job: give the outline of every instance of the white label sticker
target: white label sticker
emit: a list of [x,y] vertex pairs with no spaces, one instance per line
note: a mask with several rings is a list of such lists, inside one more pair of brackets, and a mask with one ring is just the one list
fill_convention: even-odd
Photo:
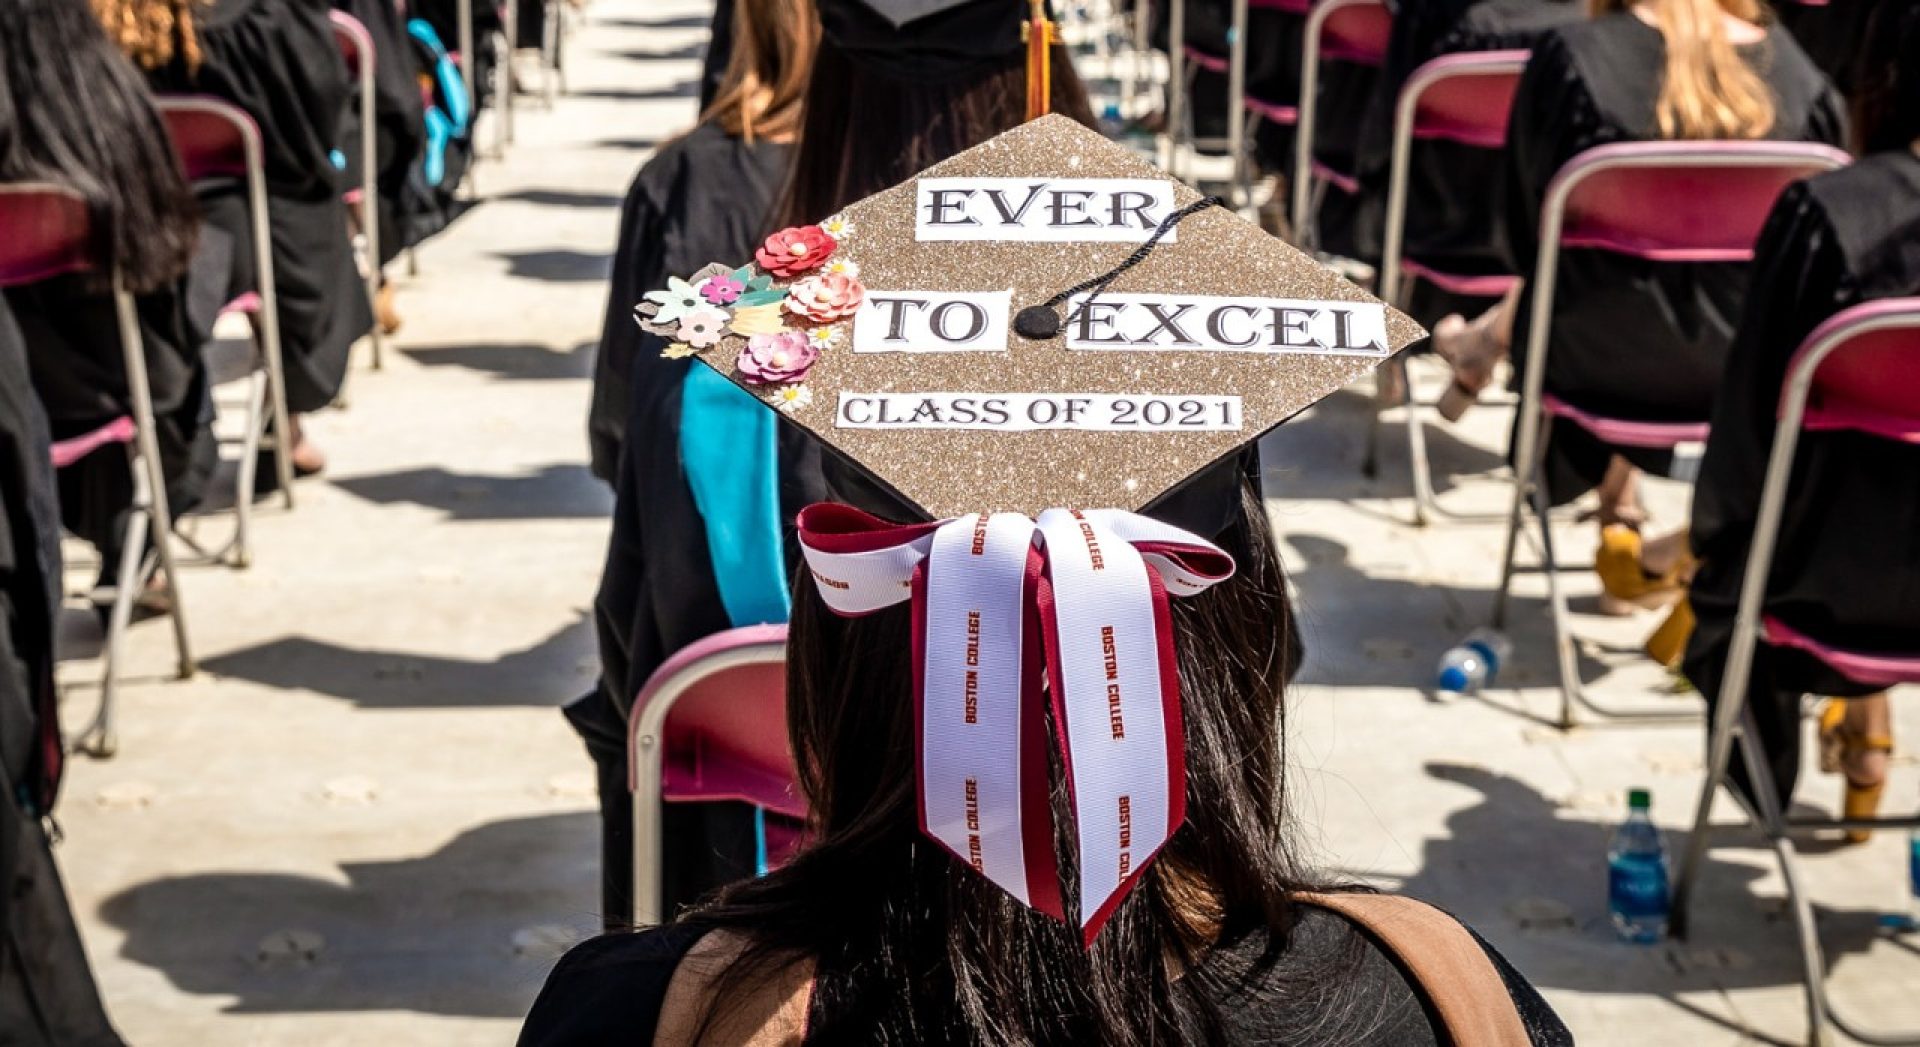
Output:
[[1208,296],[1201,295],[1100,293],[1087,309],[1088,294],[1071,298],[1065,329],[1068,349],[1111,351],[1214,351],[1291,354],[1387,356],[1386,309],[1378,303]]
[[853,351],[861,353],[888,352],[1005,352],[1012,290],[989,292],[886,291],[869,289],[854,317]]
[[1065,430],[1163,432],[1203,432],[1236,431],[1243,429],[1241,397],[1232,395],[1170,395],[1152,394],[959,392],[881,393],[841,392],[835,427],[853,429],[953,429],[1003,431]]
[[[1159,179],[972,177],[920,178],[917,183],[916,239],[920,241],[1095,242],[1145,242],[1175,209],[1173,183]],[[1175,242],[1177,230],[1170,230],[1160,242]]]

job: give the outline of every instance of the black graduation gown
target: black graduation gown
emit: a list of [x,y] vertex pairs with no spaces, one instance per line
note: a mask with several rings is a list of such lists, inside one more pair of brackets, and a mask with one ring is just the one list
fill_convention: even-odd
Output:
[[[414,42],[406,31],[406,19],[393,0],[331,0],[333,8],[352,16],[364,25],[373,41],[376,56],[374,68],[376,177],[380,203],[381,263],[391,261],[407,243],[404,206],[409,172],[424,148],[426,134],[418,63]],[[340,132],[339,147],[347,161],[343,184],[353,188],[362,184],[361,107],[355,78]]]
[[[668,275],[686,276],[715,261],[747,260],[766,233],[769,211],[785,174],[789,148],[764,142],[749,145],[704,124],[661,149],[636,175],[623,209],[589,422],[595,472],[617,487],[615,519],[594,617],[603,667],[599,686],[565,710],[598,765],[604,829],[604,915],[612,927],[631,919],[631,810],[626,787],[626,723],[632,700],[658,665],[681,648],[731,626],[714,577],[704,526],[682,468],[679,446],[682,382],[691,361],[662,359],[663,340],[640,330],[631,314],[646,292],[664,287]],[[740,804],[673,804],[668,810],[667,895],[669,909],[755,870],[752,810]],[[782,425],[777,432],[783,518],[823,496],[818,445],[796,428]],[[790,566],[798,557],[789,532],[787,555]]]
[[[1920,157],[1905,149],[1870,156],[1852,166],[1788,189],[1776,206],[1760,242],[1748,304],[1725,371],[1694,496],[1691,543],[1702,564],[1690,590],[1698,622],[1687,649],[1683,671],[1711,702],[1717,701],[1789,360],[1811,330],[1840,310],[1869,300],[1920,294]],[[1856,649],[1904,652],[1920,649],[1920,461],[1920,449],[1849,432],[1802,434],[1763,607],[1812,636]],[[1845,681],[1809,655],[1760,646],[1748,694],[1785,804],[1800,764],[1800,697],[1804,694],[1858,696],[1877,690]]]
[[1894,8],[1911,0],[1828,0],[1818,5],[1790,0],[1772,5],[1780,21],[1795,37],[1809,56],[1829,77],[1843,94],[1851,96],[1855,89],[1856,64],[1862,52],[1865,34],[1871,28],[1870,19],[1876,8]]
[[[1588,249],[1561,253],[1545,388],[1585,409],[1646,421],[1699,421],[1709,417],[1747,285],[1747,264],[1661,264]],[[1665,61],[1665,41],[1657,29],[1627,12],[1555,29],[1539,39],[1515,99],[1506,157],[1501,234],[1513,272],[1530,275],[1536,263],[1539,214],[1547,185],[1565,162],[1585,149],[1611,142],[1657,139],[1655,103]],[[1762,43],[1739,49],[1761,72],[1777,100],[1772,139],[1841,144],[1846,136],[1842,102],[1825,78],[1786,33],[1775,26]],[[1613,451],[1570,424],[1553,426],[1547,464],[1547,488],[1555,503],[1571,500],[1598,482]],[[1528,287],[1520,299],[1512,341],[1516,375],[1524,363],[1534,288]],[[1629,454],[1647,469],[1665,471],[1666,454]]]
[[[340,388],[352,344],[372,327],[371,307],[353,257],[341,173],[332,162],[349,96],[348,75],[333,38],[325,0],[215,0],[196,20],[205,61],[193,72],[179,62],[150,74],[157,92],[210,94],[244,108],[260,127],[263,141],[276,288],[289,409],[298,414],[328,406]],[[223,180],[198,187],[207,223],[224,231],[235,243],[229,299],[256,288],[251,230],[243,183]]]
[[[1335,1043],[1357,1047],[1419,1047],[1446,1042],[1429,1018],[1420,992],[1391,956],[1356,926],[1327,910],[1303,905],[1284,948],[1269,967],[1259,967],[1270,936],[1260,932],[1215,948],[1196,971],[1226,1025],[1227,1041],[1234,1044]],[[518,1047],[579,1047],[620,1042],[652,1042],[675,968],[706,930],[691,921],[637,933],[613,934],[589,940],[568,952],[552,972],[523,1026]],[[817,967],[804,1043],[874,1043],[872,1006],[860,995],[857,972],[828,960]],[[1474,934],[1504,984],[1532,1044],[1541,1047],[1573,1043],[1570,1032],[1537,991],[1502,955]],[[878,946],[846,949],[856,965]],[[954,1042],[973,1042],[970,1031],[952,1030]]]
[[52,805],[63,766],[54,682],[54,639],[61,563],[47,425],[32,391],[24,341],[4,300],[0,300],[0,787],[0,1039],[9,1044],[116,1045],[122,1043],[109,1024],[91,974],[41,820]]
[[[1430,60],[1449,54],[1528,48],[1549,29],[1585,18],[1585,0],[1401,0],[1395,15],[1388,56],[1372,94],[1362,127],[1357,158],[1361,194],[1354,220],[1353,243],[1362,259],[1377,263],[1382,253],[1394,123],[1398,95],[1414,71]],[[1505,273],[1506,260],[1494,235],[1499,194],[1486,191],[1500,179],[1501,152],[1452,142],[1416,141],[1410,157],[1404,252],[1447,272],[1472,275]],[[1410,304],[1416,317],[1429,325],[1448,312],[1483,309],[1487,303],[1458,301],[1427,285],[1417,285]]]

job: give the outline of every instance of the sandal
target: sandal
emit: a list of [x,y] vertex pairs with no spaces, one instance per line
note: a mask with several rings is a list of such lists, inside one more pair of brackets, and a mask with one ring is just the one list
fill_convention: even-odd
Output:
[[1436,403],[1437,412],[1449,422],[1455,422],[1477,401],[1482,390],[1492,382],[1498,361],[1504,354],[1504,349],[1493,336],[1491,312],[1470,322],[1459,314],[1450,314],[1435,324],[1432,340],[1434,352],[1454,368],[1453,382]]
[[1696,619],[1683,590],[1681,597],[1674,605],[1666,618],[1645,643],[1644,651],[1657,663],[1670,670],[1678,669],[1684,655],[1688,642],[1696,624]]
[[[1823,772],[1842,774],[1844,783],[1842,816],[1849,819],[1871,818],[1877,814],[1886,783],[1886,776],[1883,771],[1877,782],[1862,782],[1847,768],[1861,757],[1871,753],[1892,754],[1894,746],[1891,736],[1865,734],[1850,727],[1845,723],[1846,699],[1830,698],[1823,707],[1819,719],[1820,766]],[[1871,838],[1868,830],[1848,829],[1843,832],[1847,843],[1863,843]]]
[[1639,531],[1626,524],[1616,523],[1603,526],[1600,547],[1595,555],[1595,571],[1604,586],[1599,605],[1604,614],[1627,617],[1639,609],[1650,609],[1669,606],[1684,595],[1693,567],[1692,557],[1683,553],[1667,571],[1656,575],[1647,571],[1642,560],[1643,540]]

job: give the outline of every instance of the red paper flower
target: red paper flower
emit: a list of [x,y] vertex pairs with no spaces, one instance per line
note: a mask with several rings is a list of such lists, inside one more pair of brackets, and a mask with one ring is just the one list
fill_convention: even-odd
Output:
[[808,277],[791,285],[785,303],[787,310],[815,324],[821,325],[834,323],[852,316],[863,302],[864,288],[859,281],[841,273],[823,273]]
[[788,278],[819,268],[834,251],[837,243],[816,224],[783,230],[770,236],[756,252],[756,259],[763,270],[778,278]]

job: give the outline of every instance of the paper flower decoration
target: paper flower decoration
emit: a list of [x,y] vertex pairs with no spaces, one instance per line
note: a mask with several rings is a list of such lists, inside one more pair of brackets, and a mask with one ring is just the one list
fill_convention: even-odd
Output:
[[821,354],[811,346],[803,334],[791,330],[778,333],[753,335],[739,355],[736,365],[744,380],[754,384],[796,383],[802,380]]
[[813,400],[812,390],[802,384],[781,385],[765,394],[763,398],[768,403],[783,412],[790,413],[810,405]]
[[835,215],[821,222],[819,228],[828,236],[837,241],[842,241],[854,232],[854,224],[843,215]]
[[725,306],[734,303],[741,295],[745,289],[745,282],[729,272],[712,276],[700,284],[698,289],[702,297],[708,302],[717,306]]
[[682,319],[676,333],[680,340],[695,348],[707,348],[717,343],[723,336],[729,320],[727,313],[722,310],[710,307],[702,307],[687,313]]
[[756,259],[761,267],[774,277],[790,278],[819,268],[834,250],[837,243],[818,226],[809,225],[782,230],[771,235],[756,252]]
[[661,357],[667,359],[683,359],[695,355],[696,351],[691,345],[676,342],[668,344],[661,352]]
[[809,345],[823,352],[833,348],[839,344],[841,337],[841,329],[836,326],[820,326],[807,329],[805,332]]
[[851,317],[859,307],[864,297],[864,289],[858,280],[836,273],[823,273],[806,278],[790,286],[785,308],[790,312],[815,324],[830,324]]
[[706,303],[692,283],[677,277],[669,277],[667,289],[648,292],[645,296],[646,300],[656,304],[658,308],[651,318],[652,323],[663,326],[672,325],[694,310],[705,307]]
[[745,336],[777,333],[787,329],[784,310],[778,302],[759,306],[736,308],[729,328],[734,334]]
[[822,269],[822,273],[840,274],[856,280],[860,274],[860,268],[857,262],[849,258],[836,257],[829,260]]

